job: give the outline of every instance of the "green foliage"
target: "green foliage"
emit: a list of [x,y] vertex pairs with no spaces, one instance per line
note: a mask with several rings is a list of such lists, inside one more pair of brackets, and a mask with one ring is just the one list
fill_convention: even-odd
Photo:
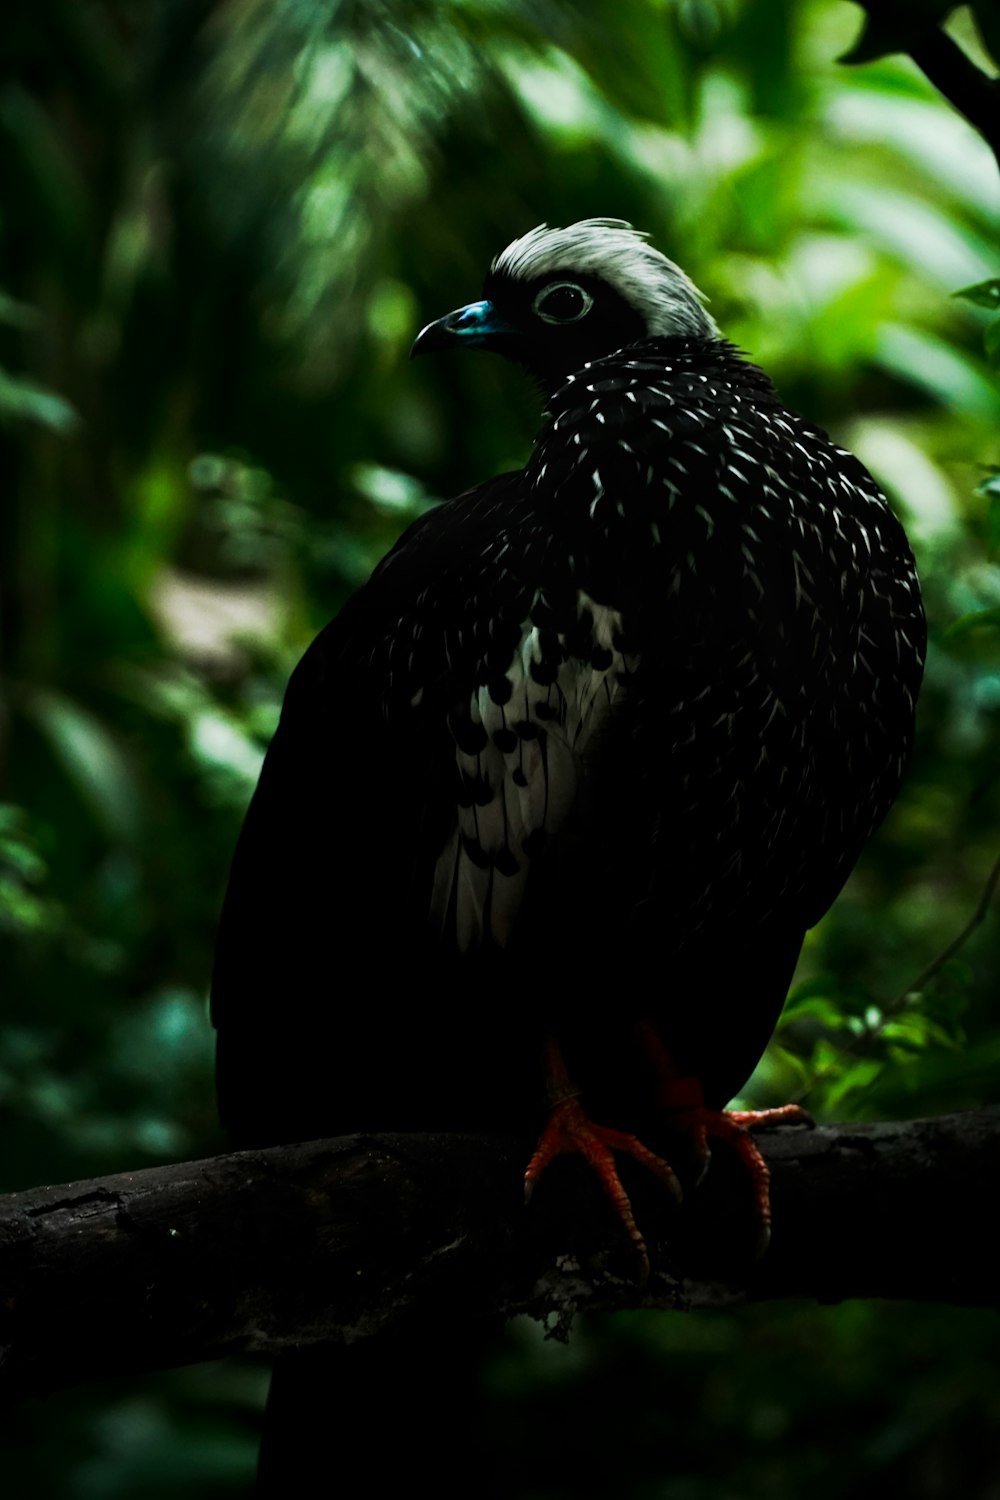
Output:
[[[0,1089],[8,1189],[135,1167],[217,1149],[206,1006],[214,921],[237,831],[295,659],[410,519],[439,497],[523,459],[538,412],[516,371],[487,359],[408,366],[407,346],[422,322],[474,295],[489,257],[532,224],[617,213],[648,229],[708,293],[720,325],[771,372],[788,403],[822,422],[874,469],[903,516],[919,553],[932,633],[917,750],[904,794],[831,914],[810,937],[779,1033],[742,1102],[802,1100],[821,1117],[918,1114],[995,1099],[1000,1053],[996,913],[983,899],[1000,847],[1000,495],[996,166],[988,149],[897,52],[906,25],[935,26],[951,5],[902,6],[838,68],[858,21],[842,0],[610,0],[569,8],[556,0],[320,6],[310,3],[54,0],[6,20],[0,67],[0,169],[8,186],[0,222],[0,610],[4,655],[0,824]],[[994,1422],[987,1325],[923,1309],[850,1308],[597,1323],[558,1354],[515,1335],[497,1407],[526,1450],[515,1467],[525,1500],[584,1493],[722,1500],[741,1494],[863,1496],[887,1485],[918,1497],[989,1494],[978,1458]],[[260,1371],[234,1364],[67,1395],[23,1413],[5,1432],[9,1490],[68,1500],[247,1492]],[[585,1413],[587,1433],[627,1432],[626,1467],[556,1471],[539,1421]],[[985,45],[995,52],[995,6],[971,7]],[[927,1350],[949,1362],[948,1401],[929,1372]]]
[[994,60],[1000,60],[1000,7],[995,0],[974,0],[969,8],[972,14],[978,34],[984,49]]
[[869,8],[864,0],[858,0],[866,12],[861,32],[856,42],[841,60],[849,64],[869,63],[895,53],[907,53],[920,46],[933,43],[938,29],[957,8],[955,0],[882,0]]
[[59,924],[58,907],[45,898],[44,885],[48,871],[32,832],[29,819],[22,808],[0,804],[0,925],[9,932],[24,935],[44,932],[52,933]]
[[[977,306],[988,309],[993,312],[1000,310],[1000,280],[993,278],[958,291],[954,294]],[[992,319],[984,328],[984,346],[990,366],[995,371],[1000,369],[1000,317]]]

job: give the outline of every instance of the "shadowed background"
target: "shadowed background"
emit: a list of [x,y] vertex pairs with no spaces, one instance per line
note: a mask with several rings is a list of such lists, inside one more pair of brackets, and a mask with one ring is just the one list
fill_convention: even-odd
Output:
[[[0,38],[0,981],[0,1101],[4,1190],[140,1167],[220,1149],[205,1002],[216,914],[235,837],[295,659],[409,520],[437,498],[524,459],[537,420],[536,398],[516,370],[490,359],[406,362],[421,324],[474,297],[491,255],[533,224],[615,214],[638,224],[701,285],[724,332],[769,370],[787,403],[826,426],[869,465],[896,504],[919,556],[932,640],[915,761],[900,801],[831,915],[810,935],[780,1032],[743,1098],[760,1106],[798,1098],[822,1118],[897,1117],[996,1101],[1000,1041],[996,916],[926,981],[919,978],[973,915],[1000,847],[999,507],[990,494],[1000,400],[982,338],[989,314],[951,294],[996,273],[1000,192],[992,154],[904,58],[841,67],[859,16],[844,0],[605,0],[578,8],[546,0],[326,5],[303,0],[52,0],[16,6]],[[860,1304],[834,1309],[777,1306],[724,1315],[624,1316],[582,1324],[567,1349],[516,1326],[491,1374],[491,1420],[513,1500],[736,1500],[748,1496],[1000,1495],[996,1327],[976,1312]],[[247,1493],[265,1377],[262,1367],[232,1361],[68,1393],[9,1413],[0,1432],[8,1491],[74,1500]],[[974,50],[972,27],[959,15],[954,32]]]

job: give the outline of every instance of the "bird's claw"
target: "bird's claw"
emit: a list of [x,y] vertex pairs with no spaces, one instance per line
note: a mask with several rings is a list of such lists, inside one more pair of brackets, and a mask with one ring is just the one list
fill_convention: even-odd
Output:
[[700,1169],[697,1179],[698,1185],[703,1181],[711,1161],[709,1138],[725,1140],[748,1170],[751,1178],[758,1228],[755,1256],[758,1260],[765,1252],[770,1242],[771,1228],[770,1170],[750,1132],[757,1127],[793,1123],[813,1124],[811,1117],[796,1104],[764,1111],[724,1111],[711,1109],[703,1105],[686,1105],[671,1111],[670,1126],[690,1137]]
[[551,1110],[548,1121],[525,1173],[525,1198],[529,1200],[540,1175],[557,1155],[568,1153],[580,1154],[594,1171],[625,1228],[640,1263],[640,1280],[644,1285],[650,1274],[648,1250],[643,1236],[637,1225],[629,1198],[622,1185],[614,1158],[616,1152],[630,1156],[654,1174],[680,1204],[683,1195],[679,1180],[667,1162],[650,1150],[634,1135],[596,1124],[588,1118],[576,1096],[559,1101]]

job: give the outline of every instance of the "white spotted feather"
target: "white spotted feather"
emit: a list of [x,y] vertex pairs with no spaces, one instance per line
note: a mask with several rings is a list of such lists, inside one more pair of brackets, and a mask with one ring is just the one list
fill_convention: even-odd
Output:
[[[553,684],[537,684],[530,669],[541,660],[540,633],[529,617],[506,675],[514,690],[506,706],[495,704],[483,688],[470,697],[470,715],[489,735],[486,747],[474,756],[456,746],[456,764],[461,773],[487,782],[493,794],[486,806],[456,807],[455,829],[436,863],[431,900],[432,923],[443,932],[453,920],[459,951],[468,951],[489,940],[503,947],[509,940],[522,906],[535,857],[565,824],[577,797],[587,754],[626,691],[625,684],[638,663],[613,646],[622,626],[619,612],[600,605],[580,591],[578,613],[591,615],[593,649],[612,653],[607,668],[596,668],[587,657],[566,657]],[[503,751],[493,737],[517,722],[535,727],[536,738],[519,737],[513,749]],[[469,843],[484,856],[477,861],[469,854]],[[559,646],[565,648],[565,636],[558,635]]]

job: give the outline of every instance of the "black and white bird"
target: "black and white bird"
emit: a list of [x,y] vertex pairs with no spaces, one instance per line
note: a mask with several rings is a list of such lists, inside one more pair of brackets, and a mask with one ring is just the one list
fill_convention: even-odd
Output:
[[[358,1130],[544,1130],[531,1178],[560,1150],[582,1150],[615,1198],[617,1153],[632,1154],[670,1182],[663,1123],[685,1123],[697,1141],[745,1129],[719,1113],[752,1072],[777,1020],[805,933],[827,910],[895,797],[911,741],[925,642],[919,586],[906,537],[868,471],[817,427],[783,407],[769,379],[721,336],[689,277],[624,221],[592,218],[565,228],[536,227],[494,260],[481,299],[424,328],[412,352],[486,347],[522,364],[548,395],[543,424],[525,468],[495,477],[418,519],[309,650],[295,672],[236,853],[220,929],[214,987],[222,1115],[240,1144],[265,1143]],[[646,1252],[626,1202],[615,1200],[641,1255]]]

